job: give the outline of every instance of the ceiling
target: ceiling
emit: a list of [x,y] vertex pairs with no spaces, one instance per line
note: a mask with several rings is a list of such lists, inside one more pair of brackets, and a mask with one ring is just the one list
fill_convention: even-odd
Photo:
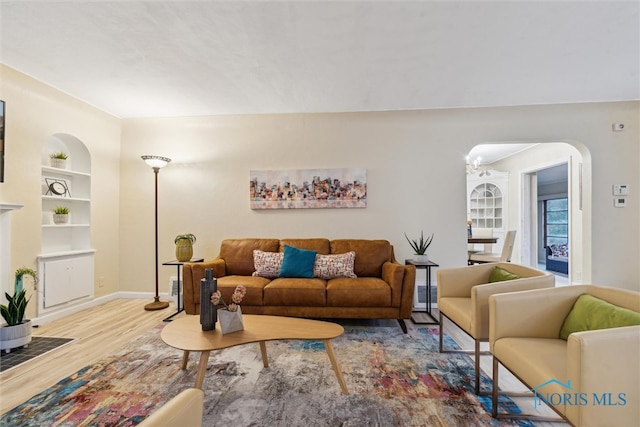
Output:
[[376,111],[595,102],[640,99],[640,1],[603,1],[401,1],[100,1],[0,0],[0,62],[121,118],[245,114]]

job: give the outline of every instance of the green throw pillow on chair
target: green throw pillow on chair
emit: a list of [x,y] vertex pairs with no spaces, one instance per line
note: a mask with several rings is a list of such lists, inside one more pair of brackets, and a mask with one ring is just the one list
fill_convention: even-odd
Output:
[[511,273],[506,270],[499,267],[495,267],[492,271],[489,278],[489,283],[519,279],[521,277],[512,273]]
[[576,301],[572,309],[567,316],[560,331],[560,338],[566,340],[571,333],[584,331],[604,329],[627,326],[640,325],[640,313],[624,308],[615,305],[587,294],[582,294]]

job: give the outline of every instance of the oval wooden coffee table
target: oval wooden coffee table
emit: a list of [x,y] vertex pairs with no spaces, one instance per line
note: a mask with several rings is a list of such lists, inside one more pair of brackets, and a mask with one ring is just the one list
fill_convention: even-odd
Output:
[[268,362],[265,342],[272,340],[322,340],[343,394],[349,394],[330,340],[343,334],[344,328],[337,324],[329,322],[280,316],[258,315],[243,315],[244,330],[225,335],[220,332],[219,327],[212,331],[202,331],[199,315],[187,315],[186,317],[175,319],[164,327],[161,333],[162,340],[169,346],[184,351],[182,363],[182,369],[186,369],[190,352],[201,352],[195,383],[195,387],[201,389],[205,375],[210,352],[239,345],[258,342],[260,346],[263,366],[268,368]]

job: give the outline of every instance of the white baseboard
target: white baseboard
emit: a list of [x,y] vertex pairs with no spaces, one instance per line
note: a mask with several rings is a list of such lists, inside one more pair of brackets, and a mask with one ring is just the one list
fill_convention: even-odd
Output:
[[[32,324],[35,326],[43,325],[87,309],[95,307],[116,299],[148,299],[150,303],[155,298],[155,293],[147,292],[117,292],[111,294],[96,298],[90,301],[82,302],[70,307],[32,319]],[[159,296],[165,300],[171,300],[171,297],[166,293],[160,293]]]

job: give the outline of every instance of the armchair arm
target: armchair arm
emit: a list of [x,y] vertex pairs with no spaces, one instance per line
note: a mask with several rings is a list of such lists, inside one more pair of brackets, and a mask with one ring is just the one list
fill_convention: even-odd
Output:
[[226,271],[224,259],[217,258],[210,261],[199,263],[185,263],[183,266],[183,287],[184,309],[187,314],[198,314],[200,301],[200,280],[205,277],[205,269],[213,269],[213,277],[223,277]]
[[518,279],[492,283],[475,286],[471,289],[471,305],[472,309],[471,316],[471,335],[478,338],[487,339],[489,336],[489,296],[500,293],[524,291],[537,289],[552,288],[555,284],[555,279],[553,275],[545,275],[543,276],[525,277]]
[[200,389],[190,388],[184,390],[140,423],[139,427],[153,427],[174,426],[178,425],[186,427],[202,427],[204,392]]
[[476,264],[478,265],[469,266],[462,268],[457,268],[439,269],[437,272],[437,296],[439,300],[442,297],[469,297],[471,293],[471,289],[475,286],[487,283],[491,272],[494,268],[494,264]]
[[489,338],[492,352],[494,342],[498,339],[505,337],[519,337],[558,338],[561,326],[578,296],[586,291],[587,287],[583,285],[577,285],[558,288],[541,289],[526,291],[497,294],[489,296]]
[[400,314],[401,318],[409,318],[411,315],[413,303],[416,270],[415,266],[410,265],[406,266],[395,262],[385,262],[382,267],[382,279],[390,285],[392,292],[392,307],[400,307]]
[[[623,327],[574,333],[569,336],[567,342],[567,378],[571,380],[574,388],[581,393],[587,393],[588,405],[567,406],[567,415],[574,425],[609,425],[613,422],[617,425],[635,425],[640,415],[640,386],[638,382],[640,375],[640,326]],[[594,405],[594,394],[600,399],[610,393],[610,397],[598,405]]]

